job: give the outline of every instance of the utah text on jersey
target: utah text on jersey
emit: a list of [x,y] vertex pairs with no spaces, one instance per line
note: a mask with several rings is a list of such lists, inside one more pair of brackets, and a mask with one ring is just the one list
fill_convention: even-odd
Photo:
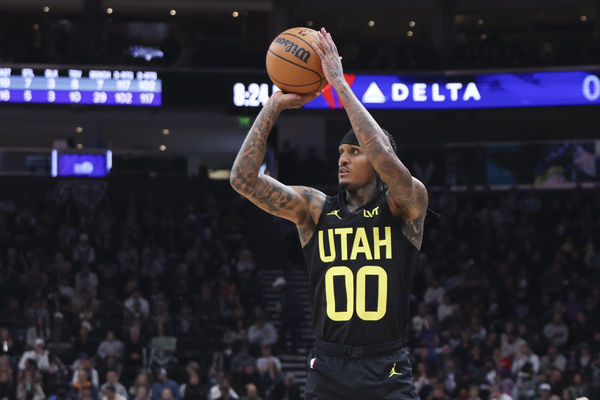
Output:
[[[359,254],[363,254],[366,260],[378,260],[382,258],[388,259],[392,259],[392,235],[390,226],[384,226],[382,235],[380,231],[380,227],[374,227],[368,231],[363,227],[355,227],[333,228],[323,230],[319,230],[317,234],[320,258],[322,262],[327,263],[333,262],[336,258],[340,260],[356,260]],[[336,248],[340,249],[339,259],[337,257]],[[337,241],[340,246],[335,246]],[[328,254],[325,253],[328,248]]]

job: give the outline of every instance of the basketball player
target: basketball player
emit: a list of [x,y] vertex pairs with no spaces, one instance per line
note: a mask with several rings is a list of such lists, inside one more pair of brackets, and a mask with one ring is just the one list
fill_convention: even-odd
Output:
[[264,155],[268,135],[281,112],[286,109],[299,107],[316,97],[319,93],[305,95],[277,92],[272,95],[257,117],[238,154],[233,167],[230,181],[234,189],[267,212],[288,219],[296,224],[307,265],[314,330],[317,340],[309,358],[309,372],[305,389],[307,399],[417,399],[412,380],[412,373],[408,355],[403,349],[409,319],[408,298],[412,285],[413,272],[423,236],[423,224],[428,202],[427,192],[423,184],[412,176],[396,155],[393,140],[376,122],[355,96],[344,79],[341,61],[331,35],[323,29],[317,33],[320,47],[314,46],[314,51],[321,59],[325,77],[338,94],[348,115],[352,128],[343,138],[339,146],[339,183],[342,189],[338,195],[330,197],[311,187],[287,186],[268,176],[258,174]]

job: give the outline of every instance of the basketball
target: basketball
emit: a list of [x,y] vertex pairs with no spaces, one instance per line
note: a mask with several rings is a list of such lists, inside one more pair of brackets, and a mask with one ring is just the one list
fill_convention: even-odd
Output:
[[280,33],[273,41],[268,50],[266,58],[266,66],[268,74],[273,83],[284,92],[290,92],[302,94],[310,93],[321,89],[328,84],[322,70],[321,59],[311,46],[312,42],[316,40],[316,30],[304,27],[295,27]]

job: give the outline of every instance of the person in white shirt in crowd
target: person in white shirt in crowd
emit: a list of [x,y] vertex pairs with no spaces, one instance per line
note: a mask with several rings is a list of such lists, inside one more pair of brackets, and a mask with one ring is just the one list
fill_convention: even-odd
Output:
[[135,304],[139,302],[139,309],[145,319],[148,317],[150,312],[149,303],[146,299],[141,296],[141,291],[137,288],[133,290],[133,291],[130,297],[125,300],[124,305],[127,310],[134,315],[137,311],[136,310]]
[[514,360],[511,368],[511,372],[516,375],[523,367],[526,363],[530,363],[532,367],[532,373],[537,374],[540,367],[540,360],[538,355],[534,354],[528,344],[521,345],[521,352],[516,356]]
[[239,395],[235,392],[231,386],[230,380],[226,377],[223,377],[214,385],[210,388],[209,393],[209,400],[216,400],[222,397],[222,394],[225,393],[229,396],[230,399],[239,399]]
[[506,322],[505,331],[501,336],[501,356],[510,358],[512,360],[516,355],[520,353],[521,348],[526,342],[521,338],[517,335],[513,321]]
[[278,339],[277,332],[273,324],[267,321],[265,315],[261,313],[259,313],[256,318],[257,319],[255,324],[251,325],[248,331],[248,339],[251,344],[262,346],[268,345],[269,346],[274,345]]
[[426,325],[426,317],[427,311],[425,302],[419,302],[417,309],[417,313],[412,319],[412,323],[413,337],[416,338],[420,337],[421,332]]
[[260,374],[262,374],[267,371],[270,363],[274,364],[277,371],[281,372],[282,368],[282,364],[278,357],[273,356],[271,353],[271,347],[265,344],[262,348],[262,356],[256,360],[256,366]]
[[513,400],[512,396],[506,393],[503,393],[497,385],[495,385],[491,388],[489,400]]
[[443,302],[443,298],[445,294],[445,289],[439,285],[439,282],[437,278],[434,278],[432,282],[431,286],[429,286],[425,292],[424,296],[424,300],[426,304],[433,304],[431,303],[439,304]]
[[19,362],[18,366],[19,370],[25,370],[25,364],[27,359],[32,359],[37,363],[37,368],[41,371],[47,371],[50,366],[49,358],[49,354],[45,347],[45,343],[43,339],[39,338],[35,340],[33,349],[28,351],[24,352]]
[[438,308],[437,309],[437,313],[438,321],[441,323],[445,318],[453,315],[454,309],[454,304],[452,304],[451,298],[449,294],[446,293],[443,298],[443,302],[439,304]]
[[109,370],[106,375],[106,381],[100,388],[101,393],[107,395],[106,391],[109,386],[114,388],[117,394],[121,396],[126,399],[128,395],[126,388],[119,382],[119,378],[117,372],[112,370]]
[[109,385],[105,387],[104,393],[101,397],[101,400],[127,400],[127,397],[122,395],[123,394],[118,393],[115,387],[111,385]]

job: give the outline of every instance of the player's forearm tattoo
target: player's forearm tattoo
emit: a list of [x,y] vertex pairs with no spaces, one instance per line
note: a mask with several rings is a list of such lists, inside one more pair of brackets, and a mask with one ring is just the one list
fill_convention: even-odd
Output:
[[261,111],[257,117],[240,150],[239,151],[231,171],[231,176],[230,181],[235,190],[243,194],[247,194],[253,191],[257,181],[259,168],[264,158],[266,147],[267,138],[280,112],[272,106],[267,105]]
[[406,199],[411,195],[413,187],[412,182],[412,177],[407,168],[400,164],[400,169],[395,157],[390,156],[395,153],[385,135],[380,129],[377,123],[367,110],[358,101],[348,85],[343,85],[338,89],[336,88],[349,117],[352,126],[364,152],[376,169],[385,183],[400,197]]
[[267,138],[279,114],[277,110],[268,104],[258,115],[240,150],[232,168],[230,182],[234,189],[260,206],[267,212],[276,213],[281,210],[289,210],[297,206],[298,200],[287,187],[265,177],[259,180],[258,172],[265,155]]
[[[420,250],[423,239],[423,232],[424,216],[420,216],[411,220],[402,227],[402,231],[405,237],[415,246]],[[428,200],[427,201],[426,193],[423,189],[417,188],[416,192],[417,202],[419,204],[427,204]]]

